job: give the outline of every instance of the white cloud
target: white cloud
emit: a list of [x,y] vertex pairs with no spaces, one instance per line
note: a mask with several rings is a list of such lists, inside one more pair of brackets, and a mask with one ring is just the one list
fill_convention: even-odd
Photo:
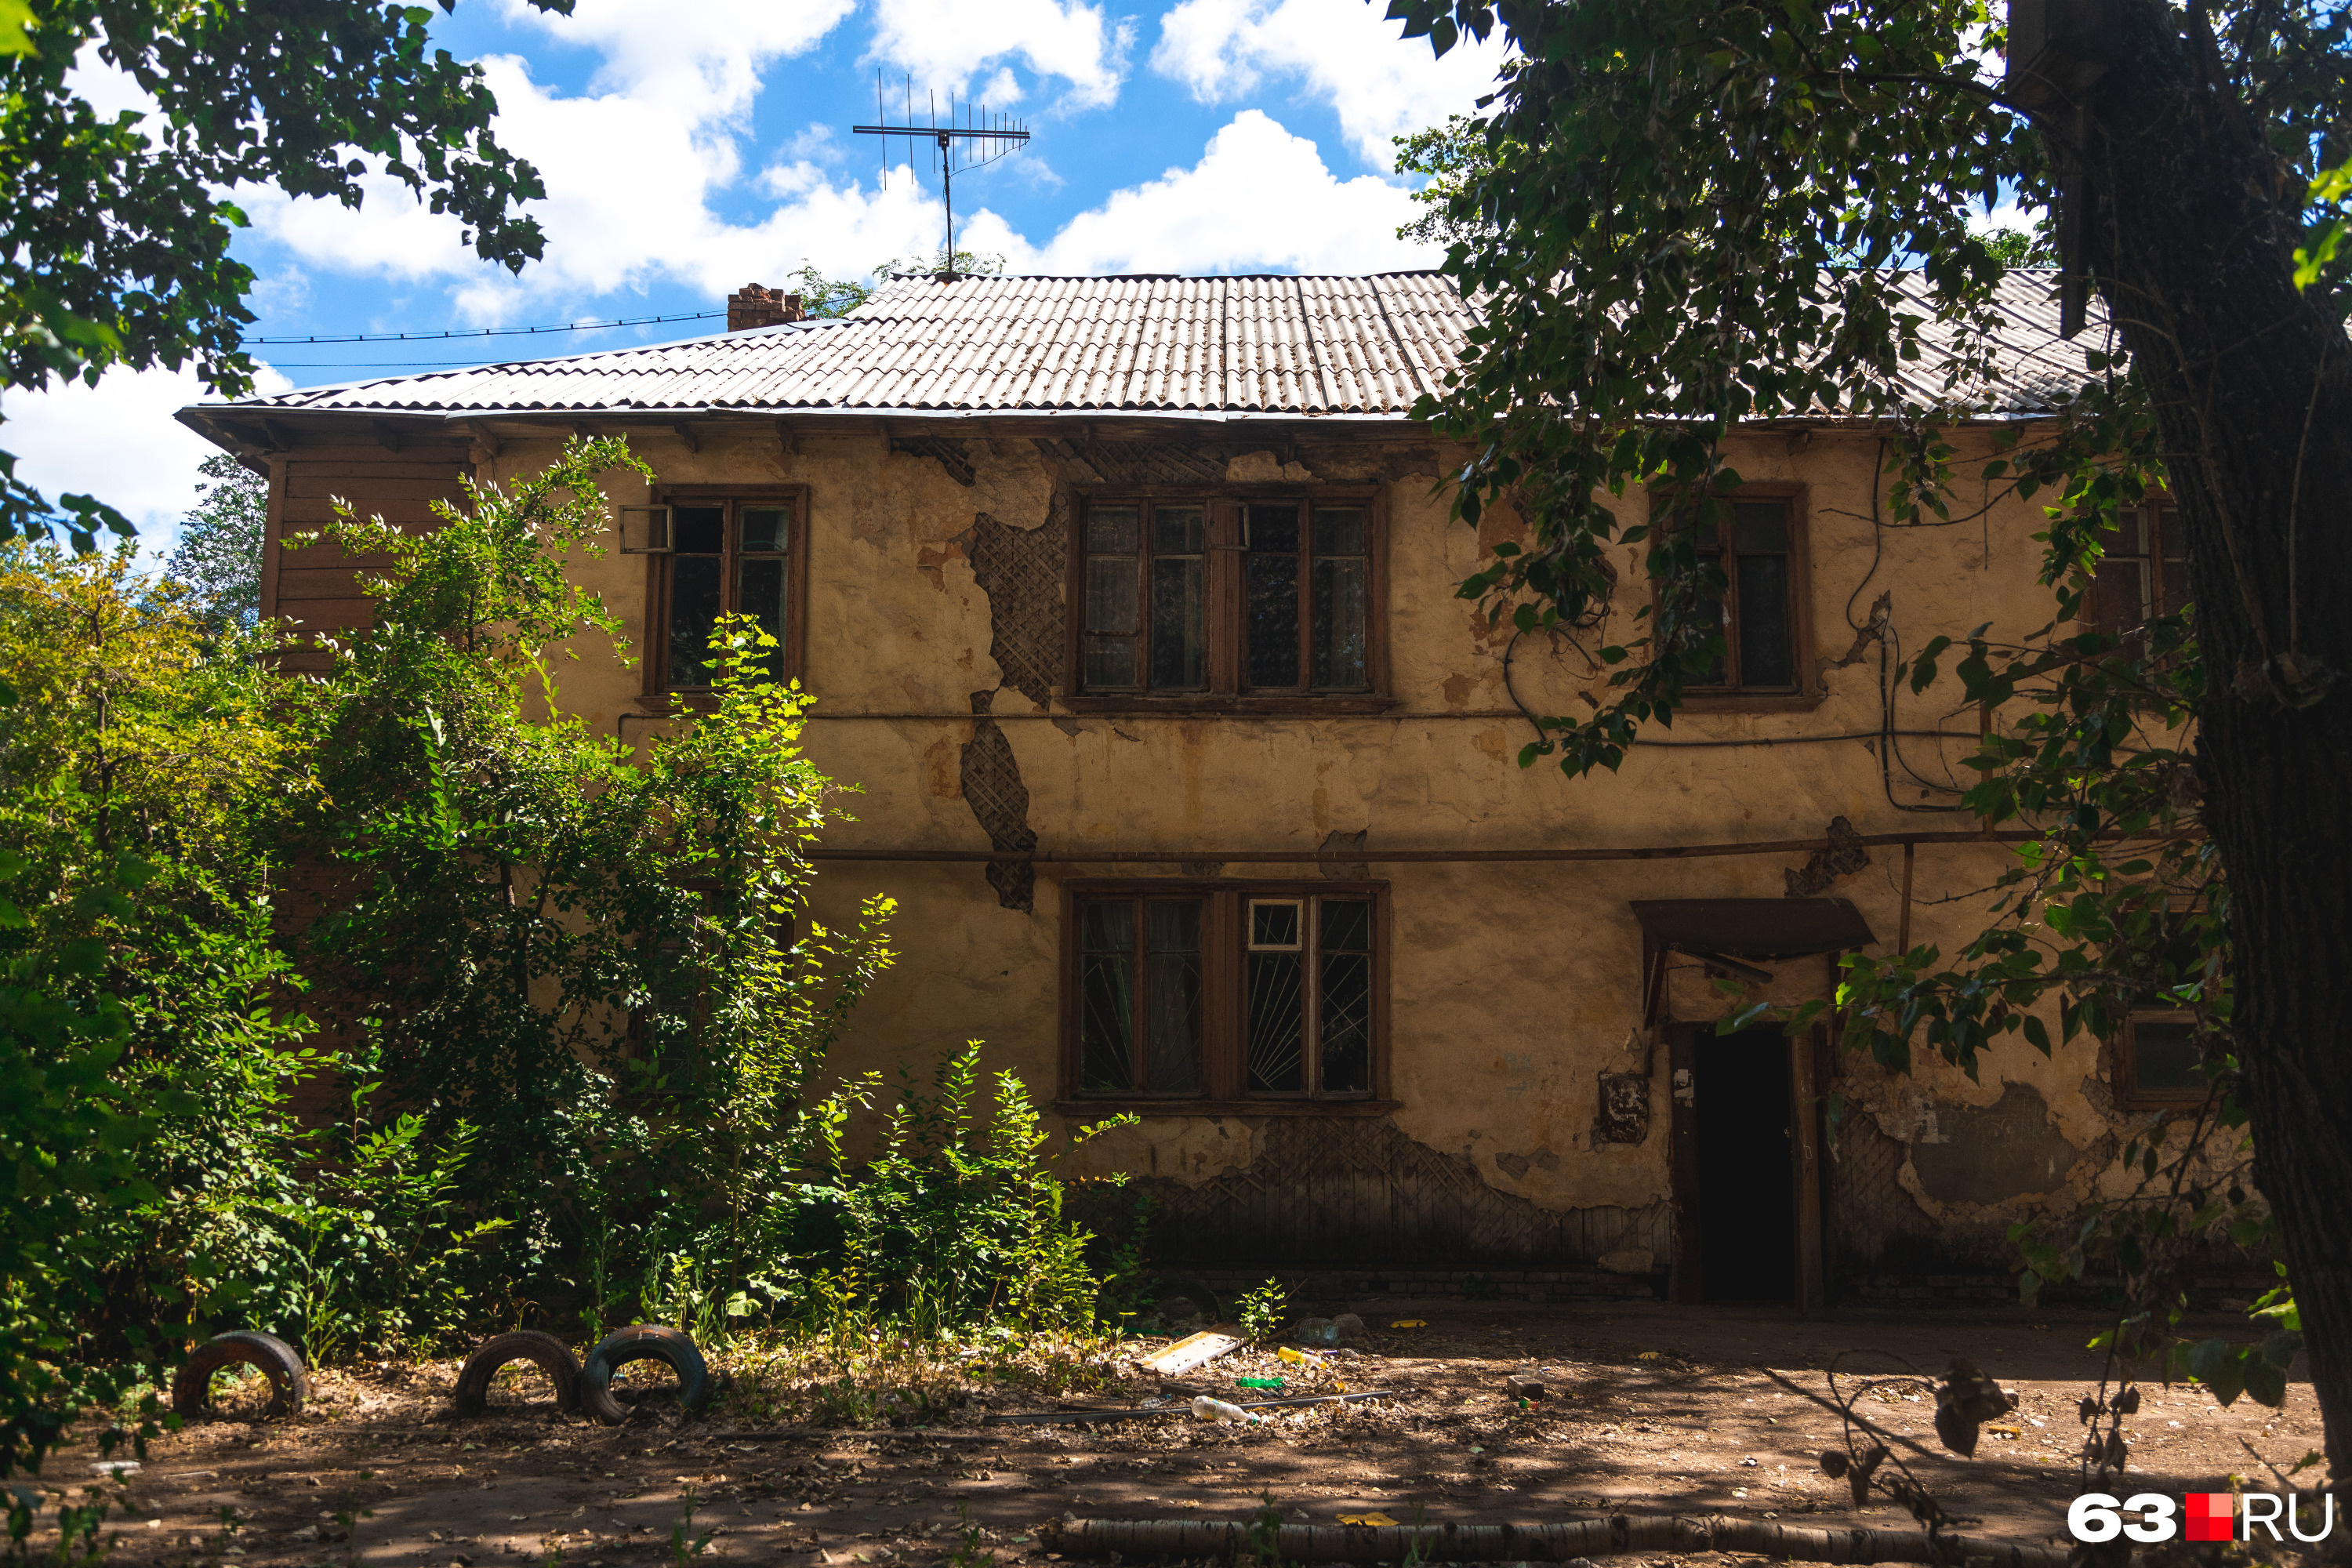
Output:
[[[114,370],[91,387],[79,382],[38,393],[11,392],[0,398],[0,447],[17,455],[17,474],[53,500],[64,493],[90,494],[121,510],[140,527],[142,553],[159,562],[176,536],[178,521],[195,500],[198,464],[218,449],[173,417],[179,407],[212,397],[193,370]],[[257,378],[260,395],[275,394],[291,385],[285,375],[264,365]]]
[[[1102,6],[1076,0],[998,0],[983,6],[966,0],[877,0],[876,34],[867,57],[911,71],[919,113],[928,111],[929,89],[966,93],[972,78],[992,63],[1018,60],[1034,75],[1068,82],[1067,106],[1076,109],[1102,108],[1117,100],[1134,38],[1131,21],[1108,22]],[[1013,79],[1001,68],[984,96],[992,107],[1001,103]]]
[[2007,231],[2032,232],[2043,216],[2040,208],[2029,210],[2011,200],[1989,211],[1970,210],[1966,220],[1972,232],[1990,233]]
[[678,118],[699,123],[747,111],[761,85],[761,73],[771,60],[796,56],[814,47],[852,8],[855,0],[582,0],[570,16],[552,16],[520,0],[503,0],[507,21],[530,25],[555,44],[591,47],[604,58],[591,85],[610,96],[658,102]]
[[1238,115],[1211,140],[1201,161],[1190,169],[1171,169],[1158,180],[1114,194],[1105,204],[1074,219],[1035,257],[1040,269],[1053,272],[1301,270],[1314,272],[1354,272],[1434,265],[1439,253],[1399,239],[1395,230],[1417,216],[1407,192],[1370,174],[1341,181],[1326,166],[1314,142],[1295,135],[1262,112],[1252,109]]
[[791,265],[797,252],[763,230],[726,226],[712,211],[711,197],[741,175],[740,141],[766,65],[813,47],[850,9],[854,0],[583,0],[572,19],[552,18],[509,0],[509,16],[542,26],[551,39],[588,44],[604,56],[586,94],[570,95],[534,81],[528,60],[494,55],[479,62],[499,104],[501,143],[539,167],[550,194],[526,209],[546,231],[546,256],[518,279],[474,259],[453,216],[431,215],[394,180],[368,177],[362,209],[289,197],[271,187],[237,193],[260,234],[285,245],[305,264],[413,282],[446,279],[464,319],[493,322],[643,287],[660,276],[685,278],[715,293]]
[[1476,99],[1490,90],[1505,54],[1499,27],[1484,45],[1465,39],[1442,58],[1433,57],[1426,40],[1400,38],[1400,24],[1382,19],[1380,8],[1360,0],[1181,0],[1162,19],[1160,39],[1150,61],[1155,70],[1183,84],[1200,102],[1225,102],[1254,91],[1266,76],[1295,78],[1333,108],[1350,143],[1366,161],[1384,169],[1391,166],[1391,137],[1441,123],[1449,113],[1472,111]]

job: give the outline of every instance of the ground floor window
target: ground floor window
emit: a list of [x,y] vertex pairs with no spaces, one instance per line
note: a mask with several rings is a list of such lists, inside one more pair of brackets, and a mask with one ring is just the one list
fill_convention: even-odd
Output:
[[1385,961],[1384,889],[1373,885],[1127,884],[1077,886],[1068,893],[1065,998],[1066,1083],[1073,1096],[1097,1100],[1182,1099],[1318,1103],[1373,1100],[1381,1088]]

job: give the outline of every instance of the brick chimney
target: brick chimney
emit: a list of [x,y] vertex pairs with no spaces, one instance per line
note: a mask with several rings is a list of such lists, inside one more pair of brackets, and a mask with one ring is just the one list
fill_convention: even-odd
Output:
[[753,282],[728,298],[727,331],[732,332],[803,321],[806,316],[799,295],[772,291]]

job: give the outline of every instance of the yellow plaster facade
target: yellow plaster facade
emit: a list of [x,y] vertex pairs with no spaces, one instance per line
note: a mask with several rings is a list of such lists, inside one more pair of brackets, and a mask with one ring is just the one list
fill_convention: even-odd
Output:
[[[1883,759],[1884,662],[1984,623],[2018,636],[2048,620],[2049,595],[2034,583],[2039,509],[2009,502],[1952,526],[1888,530],[1874,524],[1874,435],[1825,428],[1738,440],[1731,464],[1751,482],[1802,485],[1815,702],[1689,713],[1612,775],[1576,782],[1516,759],[1532,735],[1504,684],[1508,641],[1454,593],[1480,557],[1475,531],[1447,520],[1441,451],[1410,429],[1229,452],[1229,483],[1381,483],[1387,511],[1388,712],[1336,716],[1076,712],[1012,688],[992,651],[1010,627],[974,572],[976,519],[1017,531],[1048,527],[1105,475],[1016,426],[961,437],[972,482],[874,428],[779,441],[768,426],[723,425],[635,439],[665,485],[803,485],[809,496],[804,683],[817,700],[806,746],[826,773],[860,789],[831,847],[887,851],[991,848],[961,785],[960,762],[983,721],[1002,731],[1028,795],[1026,820],[1043,851],[1180,851],[1229,877],[1317,879],[1327,837],[1360,834],[1370,878],[1387,884],[1392,921],[1385,1008],[1392,1132],[1494,1194],[1521,1237],[1463,1254],[1537,1269],[1665,1268],[1676,1186],[1668,1129],[1669,1054],[1644,1018],[1643,938],[1627,908],[1637,898],[1780,898],[1803,851],[1651,860],[1380,864],[1381,852],[1650,847],[1821,838],[1836,817],[1865,835],[1969,828],[1954,805],[1976,714],[1899,694],[1897,757]],[[1061,880],[1182,874],[1176,865],[1038,865],[1032,908],[1006,908],[980,863],[828,862],[814,896],[818,919],[843,921],[873,891],[896,899],[901,962],[860,1009],[842,1070],[924,1061],[975,1037],[1045,1100],[1063,1100]],[[1832,1087],[1848,1103],[1848,1133],[1825,1172],[1832,1229],[1866,1252],[1871,1216],[1838,1211],[1845,1149],[1865,1129],[1899,1148],[1886,1190],[1850,1207],[1910,1203],[1902,1223],[1980,1241],[2033,1206],[2086,1196],[2112,1160],[2116,1133],[2095,1043],[2078,1039],[2045,1059],[2021,1045],[1999,1052],[1979,1083],[1931,1059],[1906,1079],[1848,1063]],[[1210,1200],[1309,1134],[1292,1117],[1184,1114],[1174,1105],[1080,1152],[1075,1172],[1122,1171]],[[1575,711],[1605,689],[1590,650],[1636,635],[1630,615],[1644,574],[1635,547],[1615,563],[1624,589],[1610,622],[1570,637],[1523,637],[1509,667],[1518,702],[1540,712]],[[2004,858],[1990,845],[1931,844],[1916,850],[1909,931],[1951,952],[1983,923],[1982,889]],[[595,646],[572,668],[566,705],[633,739],[653,726],[640,673]],[[1903,850],[1883,847],[1826,892],[1853,902],[1885,951],[1903,924]],[[1638,1143],[1598,1137],[1601,1074],[1647,1074],[1653,1121]],[[581,571],[644,642],[648,563],[616,553]],[[547,462],[564,431],[509,427],[477,472],[511,479]],[[1707,1021],[1733,1005],[1680,955],[1666,974],[1669,1016]],[[1786,962],[1767,994],[1800,1000],[1831,985],[1827,958]],[[1958,1127],[2008,1139],[1956,1173],[1948,1147]],[[1318,1252],[1316,1205],[1303,1199],[1293,1215],[1301,1256]],[[1569,1244],[1545,1216],[1616,1214]],[[1883,594],[1894,646],[1858,635]],[[1296,861],[1222,864],[1225,853],[1297,849]],[[1398,1162],[1367,1142],[1352,1159],[1392,1171]]]

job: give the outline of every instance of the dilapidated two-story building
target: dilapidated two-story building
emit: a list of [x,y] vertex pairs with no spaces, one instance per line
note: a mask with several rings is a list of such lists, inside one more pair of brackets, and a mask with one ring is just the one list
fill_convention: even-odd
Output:
[[[2013,1267],[2004,1228],[2099,1189],[2134,1113],[2202,1095],[2179,1021],[2150,1015],[2116,1038],[1997,1053],[1977,1082],[1932,1060],[1909,1078],[1836,1057],[1827,1033],[1716,1035],[1729,977],[1753,999],[1829,995],[1841,953],[1967,940],[2008,852],[1956,807],[1978,718],[1913,696],[1891,673],[1905,649],[1986,623],[2021,635],[2049,619],[2031,504],[1996,504],[1961,527],[1886,527],[1880,430],[1839,419],[1779,422],[1737,435],[1724,663],[1674,728],[1641,742],[1614,775],[1574,782],[1517,763],[1534,712],[1576,711],[1604,679],[1592,650],[1625,636],[1644,574],[1637,546],[1622,551],[1616,624],[1522,637],[1454,593],[1510,520],[1449,521],[1450,449],[1409,415],[1445,381],[1472,315],[1439,275],[1381,276],[901,279],[845,319],[816,321],[756,288],[733,300],[728,332],[694,341],[370,381],[186,410],[185,421],[270,475],[265,612],[320,629],[363,620],[359,561],[279,542],[330,520],[331,497],[416,527],[465,475],[506,480],[542,467],[574,433],[625,435],[659,478],[615,489],[617,550],[581,568],[645,655],[633,667],[593,648],[565,700],[625,742],[675,725],[708,681],[713,617],[749,612],[778,633],[787,671],[814,696],[808,752],[865,794],[824,848],[817,912],[838,920],[874,890],[897,899],[902,961],[861,1009],[843,1067],[893,1066],[980,1038],[1067,1123],[1139,1113],[1077,1157],[1150,1183],[1160,1256],[1205,1270],[1309,1269],[1402,1290],[1479,1278],[1504,1293],[1638,1292],[1804,1303],[1895,1289],[1998,1288]],[[1955,433],[1963,447],[2042,416],[2074,373],[2042,285],[2016,279],[2003,401]],[[2156,508],[2112,557],[2102,602],[2129,616],[2178,591]]]

